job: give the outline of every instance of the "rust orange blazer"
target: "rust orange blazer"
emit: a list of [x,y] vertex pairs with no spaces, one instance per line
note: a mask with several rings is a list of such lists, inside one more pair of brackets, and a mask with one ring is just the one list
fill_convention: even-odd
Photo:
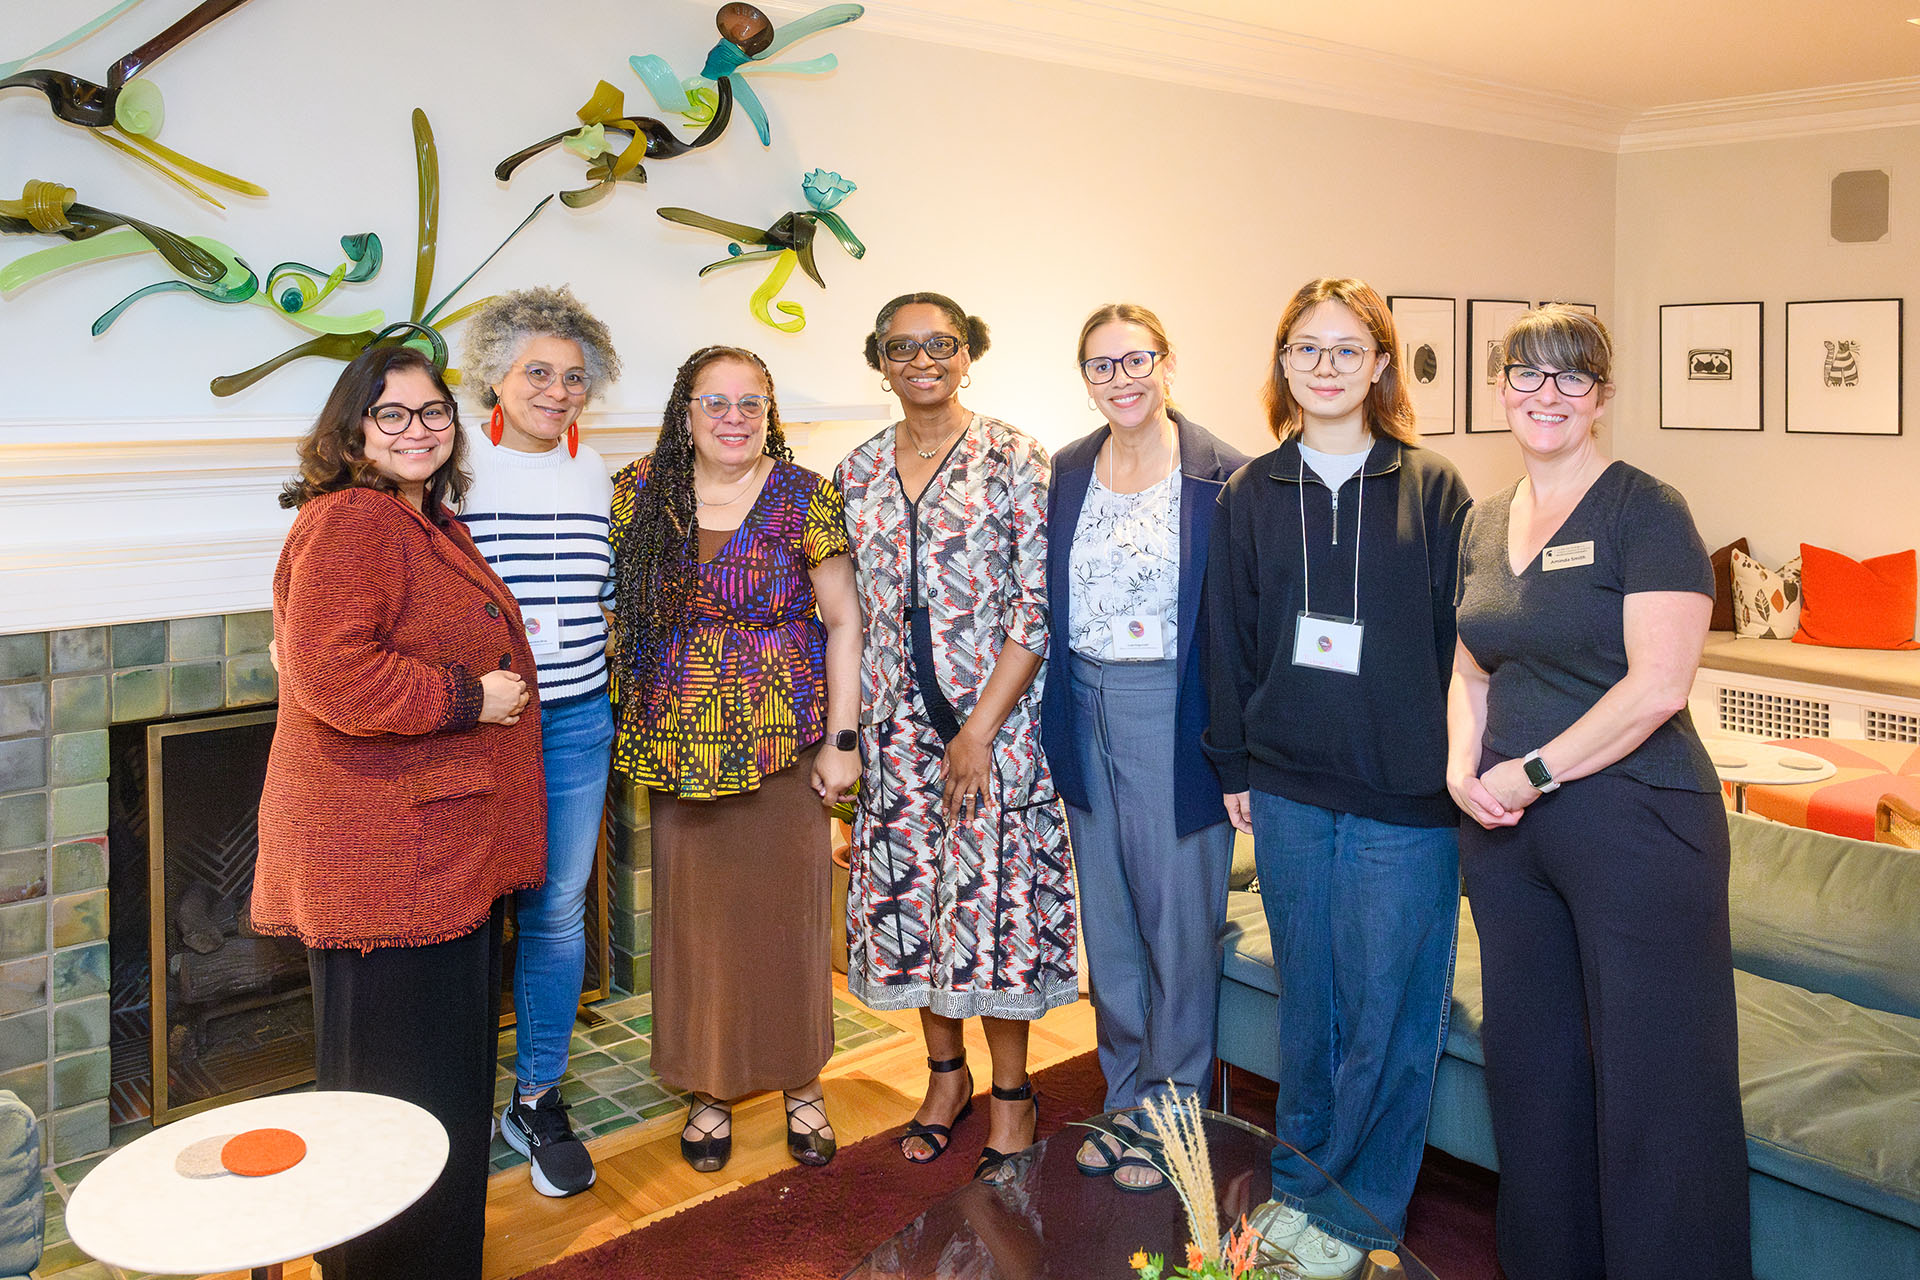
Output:
[[514,726],[478,723],[484,672],[512,668],[536,691],[536,671],[516,602],[454,517],[437,526],[395,494],[350,487],[310,500],[302,507],[284,546],[274,580],[274,617],[280,667],[280,708],[260,810],[260,847],[252,909],[255,927],[264,933],[295,934],[310,947],[420,946],[459,937],[485,922],[497,897],[545,878],[545,805],[538,706],[532,702]]

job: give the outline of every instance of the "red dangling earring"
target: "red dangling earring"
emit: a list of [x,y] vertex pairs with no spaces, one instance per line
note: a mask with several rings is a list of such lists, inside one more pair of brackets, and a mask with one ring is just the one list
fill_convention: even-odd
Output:
[[501,441],[504,429],[504,417],[501,405],[497,402],[493,409],[488,425],[488,434],[491,443],[497,446]]
[[577,457],[578,443],[578,429],[577,424],[570,424],[566,431],[566,439],[569,457]]

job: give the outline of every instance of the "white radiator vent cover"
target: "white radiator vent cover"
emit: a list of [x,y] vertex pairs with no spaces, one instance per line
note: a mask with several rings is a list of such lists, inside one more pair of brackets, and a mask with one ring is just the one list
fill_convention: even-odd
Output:
[[1872,708],[1866,708],[1863,717],[1864,737],[1870,740],[1920,744],[1920,716]]
[[1723,686],[1718,692],[1719,727],[1724,732],[1759,735],[1767,738],[1830,737],[1830,703],[1820,700]]

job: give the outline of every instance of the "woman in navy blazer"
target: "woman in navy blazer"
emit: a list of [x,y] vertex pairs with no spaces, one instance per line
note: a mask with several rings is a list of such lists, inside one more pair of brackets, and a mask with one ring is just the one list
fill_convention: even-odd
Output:
[[[1215,1003],[1232,836],[1218,778],[1200,746],[1205,725],[1203,581],[1218,493],[1246,457],[1169,407],[1175,357],[1163,326],[1150,310],[1127,303],[1096,310],[1083,325],[1079,350],[1082,378],[1106,425],[1055,454],[1049,501],[1048,583],[1052,622],[1041,736],[1058,792],[1068,805],[1107,1109],[1134,1108],[1157,1092],[1201,1093],[1213,1058]],[[1087,1173],[1113,1172],[1126,1190],[1150,1190],[1164,1179],[1135,1147],[1154,1139],[1123,1117],[1124,1143],[1097,1132],[1083,1144],[1077,1161]]]

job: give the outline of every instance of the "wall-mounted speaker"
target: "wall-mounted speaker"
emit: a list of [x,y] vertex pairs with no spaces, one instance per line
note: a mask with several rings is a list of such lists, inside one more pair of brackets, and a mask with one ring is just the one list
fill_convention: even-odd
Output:
[[1873,243],[1889,238],[1889,174],[1883,170],[1873,169],[1843,172],[1834,177],[1831,184],[1830,235],[1835,242],[1848,244]]

